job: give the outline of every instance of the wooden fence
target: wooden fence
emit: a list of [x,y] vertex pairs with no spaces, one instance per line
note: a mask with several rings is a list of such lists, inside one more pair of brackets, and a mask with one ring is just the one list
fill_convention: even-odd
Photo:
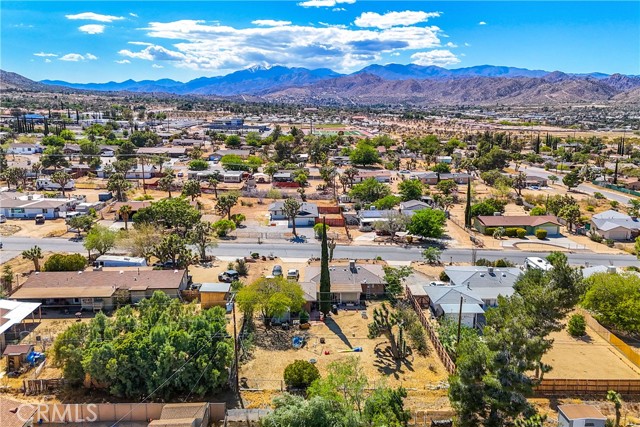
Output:
[[570,395],[574,396],[585,395],[601,395],[605,394],[610,390],[614,390],[624,395],[640,395],[640,379],[543,379],[539,385],[535,387],[534,392],[537,395],[560,395],[565,396]]
[[63,378],[52,378],[50,379],[24,379],[23,382],[24,393],[28,395],[33,394],[39,394],[49,392],[61,388],[65,382]]
[[428,333],[431,342],[435,350],[446,369],[451,374],[455,373],[456,366],[444,348],[444,347],[440,341],[434,328],[427,318],[415,297],[411,293],[410,289],[406,286],[406,296],[411,303],[423,326]]
[[592,329],[602,338],[614,347],[628,359],[631,363],[640,368],[640,353],[623,341],[593,318],[590,313],[583,309],[578,309],[578,312],[583,315],[588,326]]

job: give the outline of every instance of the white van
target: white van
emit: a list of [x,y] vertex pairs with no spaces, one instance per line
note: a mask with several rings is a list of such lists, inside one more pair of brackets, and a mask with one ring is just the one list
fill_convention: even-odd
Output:
[[[47,178],[39,178],[36,182],[36,189],[41,190],[50,191],[61,190],[62,186],[59,184],[54,182]],[[75,180],[70,180],[64,185],[64,189],[68,191],[75,189]]]

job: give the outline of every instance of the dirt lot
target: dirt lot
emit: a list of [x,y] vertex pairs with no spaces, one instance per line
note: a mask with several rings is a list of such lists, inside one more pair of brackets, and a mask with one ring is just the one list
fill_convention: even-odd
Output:
[[580,339],[573,338],[565,330],[551,334],[551,338],[555,340],[552,348],[542,360],[553,367],[552,371],[544,376],[548,378],[621,379],[640,378],[640,368],[636,367],[612,346],[604,340],[593,330],[587,327],[587,337]]
[[[240,367],[241,385],[250,388],[270,390],[266,393],[252,393],[247,396],[253,406],[261,406],[269,403],[274,390],[281,390],[284,368],[296,359],[306,360],[315,359],[321,374],[325,373],[328,365],[332,362],[352,356],[360,358],[361,364],[372,386],[383,381],[392,386],[402,385],[409,389],[411,402],[422,406],[439,407],[448,404],[443,383],[447,378],[446,371],[433,351],[425,357],[413,353],[404,362],[396,362],[389,355],[388,343],[384,337],[369,340],[367,326],[373,314],[373,309],[380,303],[373,303],[367,309],[367,319],[358,311],[342,311],[325,323],[315,322],[308,331],[285,331],[274,328],[269,329],[259,326],[256,332],[255,347],[252,353],[253,358]],[[291,338],[295,335],[307,335],[306,345],[298,350],[291,347]],[[363,347],[363,352],[359,353],[345,352],[356,347]],[[323,345],[320,341],[321,337],[326,341]]]
[[67,234],[71,238],[75,233],[68,233],[64,219],[48,220],[44,224],[36,225],[34,220],[21,220],[9,219],[6,223],[0,224],[0,231],[1,235],[6,236],[10,235],[17,236],[40,238],[47,237],[61,237]]

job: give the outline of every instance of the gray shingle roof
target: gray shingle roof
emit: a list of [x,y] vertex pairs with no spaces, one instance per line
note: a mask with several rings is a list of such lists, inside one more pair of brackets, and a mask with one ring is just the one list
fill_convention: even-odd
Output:
[[469,267],[463,266],[450,266],[445,268],[445,272],[448,276],[452,285],[462,285],[467,286],[467,283],[474,290],[481,288],[490,288],[494,287],[507,288],[512,288],[516,280],[523,272],[519,269],[514,267],[502,268],[493,268],[493,273],[489,273],[489,267],[473,266]]

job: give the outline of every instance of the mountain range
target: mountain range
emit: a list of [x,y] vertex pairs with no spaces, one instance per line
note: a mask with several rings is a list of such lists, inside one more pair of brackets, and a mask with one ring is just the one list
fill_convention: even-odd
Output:
[[302,102],[316,104],[389,104],[404,103],[417,105],[436,104],[487,104],[491,103],[518,104],[546,104],[601,101],[640,102],[640,76],[610,75],[601,73],[575,74],[501,66],[486,65],[454,69],[413,64],[399,64],[377,65],[373,64],[347,76],[328,69],[287,68],[283,66],[253,67],[223,76],[198,78],[184,83],[170,79],[79,84],[56,80],[33,81],[14,73],[2,72],[1,86],[34,90],[45,90],[52,87],[94,91],[153,93],[167,93],[181,95],[212,95],[228,97],[240,96],[244,99],[283,102]]

